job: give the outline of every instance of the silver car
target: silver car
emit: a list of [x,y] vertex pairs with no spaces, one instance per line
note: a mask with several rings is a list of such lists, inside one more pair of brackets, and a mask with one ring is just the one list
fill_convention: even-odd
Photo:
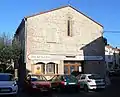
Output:
[[96,74],[80,74],[82,75],[78,75],[77,78],[80,84],[80,88],[82,88],[86,91],[88,92],[89,90],[98,89],[104,89],[105,87],[105,82],[104,77],[103,79],[100,75]]
[[16,96],[18,91],[18,87],[17,83],[12,75],[13,74],[5,73],[0,73],[0,95],[12,95]]

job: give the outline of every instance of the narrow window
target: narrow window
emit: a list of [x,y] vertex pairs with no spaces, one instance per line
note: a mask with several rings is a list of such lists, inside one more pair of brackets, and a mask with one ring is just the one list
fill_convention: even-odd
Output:
[[70,25],[70,20],[68,20],[68,36],[71,36],[71,33],[70,28],[71,30]]

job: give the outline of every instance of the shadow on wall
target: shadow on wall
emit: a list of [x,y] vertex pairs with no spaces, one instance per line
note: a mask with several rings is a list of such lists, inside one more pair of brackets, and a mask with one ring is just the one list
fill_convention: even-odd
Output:
[[21,54],[21,56],[18,62],[19,66],[18,64],[18,80],[20,88],[22,88],[24,84],[24,80],[26,76],[26,64],[24,62],[24,58]]
[[[97,39],[93,41],[81,48],[82,51],[83,49],[84,56],[87,56],[87,57],[85,57],[84,68],[84,73],[100,73],[98,74],[104,75],[105,73],[105,60],[104,62],[105,58],[105,42],[103,37],[101,37],[97,38]],[[99,56],[103,58],[103,59],[98,60],[98,57],[95,56]],[[92,59],[88,59],[88,57],[91,58]],[[90,56],[94,56],[95,57],[90,57]]]
[[113,60],[114,56],[112,55],[105,55],[105,60],[106,68],[107,70],[111,70],[113,68],[114,62],[114,58]]

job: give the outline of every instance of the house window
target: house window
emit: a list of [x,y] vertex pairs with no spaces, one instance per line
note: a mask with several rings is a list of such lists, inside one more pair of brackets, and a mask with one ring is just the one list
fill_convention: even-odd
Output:
[[81,78],[81,79],[85,79],[86,76],[84,74]]
[[68,20],[68,36],[70,36],[70,20]]
[[45,63],[39,62],[35,64],[34,67],[34,73],[37,74],[45,74]]
[[54,74],[55,72],[55,63],[48,63],[46,66],[46,73],[49,74]]
[[71,32],[72,28],[72,25],[70,17],[69,18],[67,22],[67,28],[68,28],[67,32],[68,36],[72,36],[72,30]]

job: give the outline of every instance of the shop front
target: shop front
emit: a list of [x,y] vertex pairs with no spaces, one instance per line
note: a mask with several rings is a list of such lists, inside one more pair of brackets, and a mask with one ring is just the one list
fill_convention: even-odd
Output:
[[63,64],[62,60],[64,59],[64,56],[52,55],[30,55],[28,56],[29,60],[29,64],[31,65],[31,73],[34,74],[39,74],[50,75],[54,75],[62,73],[60,72],[63,71],[63,67],[62,62]]
[[82,72],[81,68],[83,64],[82,65],[82,61],[64,61],[64,73],[66,74],[70,74],[75,71]]
[[[102,61],[103,61],[103,57],[101,56],[66,56],[65,60],[64,61],[64,74],[70,74],[75,71],[78,72],[82,73],[86,72],[90,72],[89,71],[92,70],[91,72],[94,72],[95,71],[94,69],[96,64],[92,63],[96,60],[97,63],[98,61],[98,63]],[[99,71],[98,69],[100,66],[99,66],[95,67],[97,68],[96,70]],[[89,68],[90,64],[92,64],[91,68],[90,66]]]
[[[32,74],[40,74],[49,75],[64,74],[71,74],[73,71],[84,72],[84,70],[87,72],[91,70],[92,70],[91,72],[95,71],[92,69],[90,69],[95,67],[93,64],[91,68],[90,65],[91,63],[92,65],[92,61],[95,60],[97,61],[95,62],[98,62],[102,60],[102,57],[100,56],[78,56],[80,55],[76,56],[72,56],[56,55],[31,55],[27,58],[29,58],[29,62],[31,66],[31,70],[30,70]],[[101,66],[100,65],[96,67],[98,71],[98,69],[97,67]],[[86,63],[86,64],[84,63],[85,61]]]
[[43,63],[44,62],[39,62],[35,64],[32,64],[32,73],[35,74],[58,74],[58,64],[53,62]]

